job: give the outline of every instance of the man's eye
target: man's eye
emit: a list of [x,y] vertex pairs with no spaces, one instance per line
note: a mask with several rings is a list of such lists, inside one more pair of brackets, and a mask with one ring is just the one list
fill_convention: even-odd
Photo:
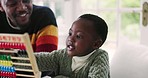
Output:
[[30,0],[22,0],[23,3],[30,3],[32,1]]
[[8,3],[5,5],[12,7],[16,5],[17,3],[18,2],[14,2],[12,3]]
[[11,7],[16,5],[17,4],[17,0],[9,0],[6,2],[6,6],[10,6]]

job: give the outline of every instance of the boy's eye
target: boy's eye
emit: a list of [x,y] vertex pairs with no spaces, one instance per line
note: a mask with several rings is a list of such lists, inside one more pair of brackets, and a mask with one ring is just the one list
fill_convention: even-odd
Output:
[[73,34],[70,32],[67,34],[70,36]]
[[76,36],[77,39],[81,39],[82,37],[79,35]]

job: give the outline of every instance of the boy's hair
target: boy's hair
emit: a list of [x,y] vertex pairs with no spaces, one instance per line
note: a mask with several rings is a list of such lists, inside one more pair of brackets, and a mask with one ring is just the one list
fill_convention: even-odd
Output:
[[93,25],[95,28],[97,33],[101,38],[103,42],[102,41],[102,45],[105,41],[107,37],[108,31],[108,27],[106,23],[103,19],[96,15],[90,14],[85,14],[83,15],[82,15],[78,18],[86,19],[93,22],[94,24]]

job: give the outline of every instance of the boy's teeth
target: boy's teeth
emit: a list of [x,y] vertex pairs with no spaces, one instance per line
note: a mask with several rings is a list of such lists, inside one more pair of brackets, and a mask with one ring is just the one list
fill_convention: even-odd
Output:
[[72,49],[72,46],[69,46],[70,49]]

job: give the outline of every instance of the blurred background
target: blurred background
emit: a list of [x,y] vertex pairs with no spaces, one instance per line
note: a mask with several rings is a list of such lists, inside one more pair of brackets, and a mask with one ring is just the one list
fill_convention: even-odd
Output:
[[[109,29],[108,35],[107,39],[105,43],[101,48],[105,49],[109,54],[110,59],[116,51],[120,40],[123,39],[122,41],[126,43],[127,41],[140,44],[143,43],[145,43],[146,41],[143,42],[142,38],[142,37],[141,27],[145,27],[142,24],[142,8],[144,0],[34,0],[34,2],[32,3],[39,5],[44,5],[50,7],[53,11],[56,17],[59,31],[59,49],[64,48],[65,48],[65,41],[68,34],[68,31],[71,26],[73,21],[79,17],[81,15],[85,13],[91,13],[96,14],[101,17],[107,22]],[[145,35],[143,36],[144,37],[145,37]],[[146,38],[143,38],[144,39]]]

